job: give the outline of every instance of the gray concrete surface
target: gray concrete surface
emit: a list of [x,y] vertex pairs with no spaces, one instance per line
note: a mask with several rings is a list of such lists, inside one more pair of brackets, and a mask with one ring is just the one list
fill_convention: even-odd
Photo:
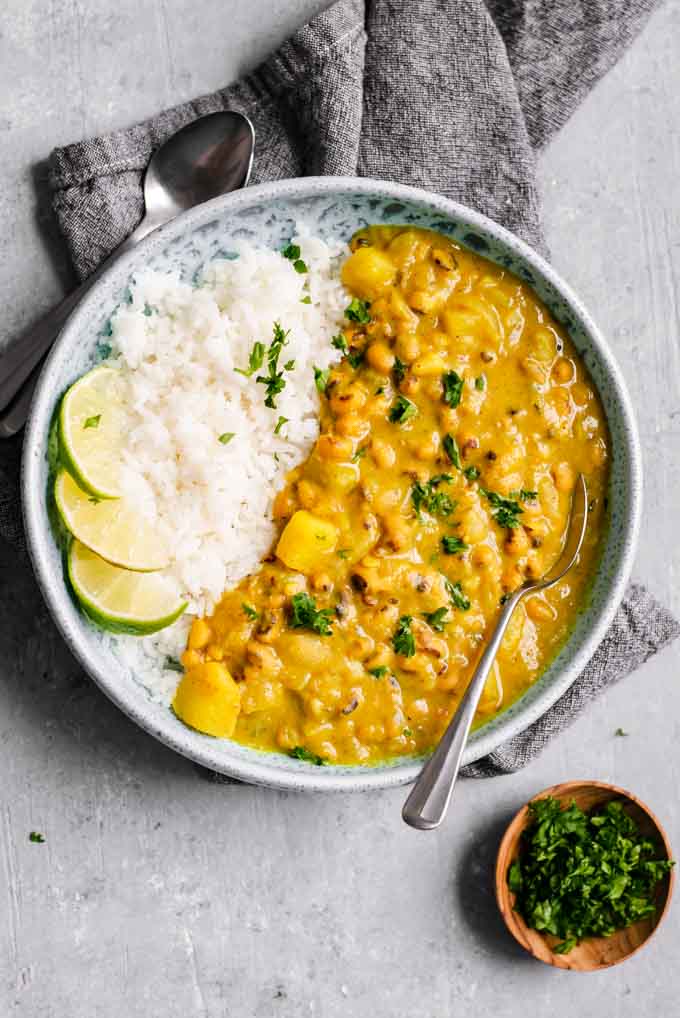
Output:
[[[0,1014],[37,1018],[277,1018],[364,1018],[549,1015],[553,1018],[672,1016],[678,1014],[680,911],[677,903],[657,940],[621,969],[587,976],[555,972],[525,957],[501,928],[491,892],[491,865],[500,832],[511,812],[534,791],[560,780],[591,776],[627,785],[657,809],[680,853],[680,726],[679,646],[669,649],[598,702],[528,770],[513,777],[460,785],[448,825],[436,835],[412,832],[399,821],[402,791],[327,799],[208,784],[193,768],[135,728],[83,677],[48,620],[30,573],[3,547],[0,555]],[[673,0],[658,12],[637,44],[580,109],[541,163],[547,225],[555,263],[591,306],[615,347],[638,409],[646,459],[646,506],[636,573],[680,612],[678,513],[680,509],[680,365],[678,287],[680,264],[680,1]],[[67,265],[48,243],[51,228],[34,195],[39,163],[54,145],[132,121],[159,108],[221,85],[252,64],[323,3],[313,0],[154,1],[8,0],[0,15],[0,295],[3,339],[52,302],[68,283]],[[45,833],[45,845],[29,843],[31,829]]]

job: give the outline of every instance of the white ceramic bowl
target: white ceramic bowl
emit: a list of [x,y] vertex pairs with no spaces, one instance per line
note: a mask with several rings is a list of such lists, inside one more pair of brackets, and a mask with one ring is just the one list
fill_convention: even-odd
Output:
[[366,179],[344,178],[303,178],[252,187],[201,206],[150,235],[100,278],[68,321],[43,370],[33,404],[24,446],[22,493],[27,540],[36,575],[49,608],[70,649],[101,689],[142,728],[175,750],[206,767],[251,782],[282,788],[324,791],[376,789],[413,781],[422,761],[409,757],[370,767],[314,766],[281,754],[262,753],[226,740],[217,740],[186,728],[167,708],[151,700],[146,690],[116,655],[115,645],[80,613],[65,583],[61,553],[51,532],[46,498],[48,479],[47,441],[54,410],[68,385],[101,358],[102,335],[113,309],[122,301],[131,275],[143,268],[179,269],[188,280],[206,260],[226,253],[235,238],[244,238],[280,249],[301,219],[322,236],[349,238],[355,230],[370,223],[407,223],[437,229],[507,268],[529,283],[569,332],[602,398],[611,436],[610,522],[599,567],[588,599],[565,646],[537,682],[518,701],[471,735],[464,762],[477,760],[533,723],[562,695],[585,666],[611,622],[622,597],[634,557],[641,509],[641,459],[634,415],[621,373],[602,335],[575,294],[540,256],[503,228],[470,209],[415,188]]

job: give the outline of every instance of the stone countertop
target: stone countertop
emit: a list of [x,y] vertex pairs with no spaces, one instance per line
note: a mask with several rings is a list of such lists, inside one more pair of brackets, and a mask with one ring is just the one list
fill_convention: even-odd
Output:
[[[213,784],[122,716],[80,672],[49,620],[28,568],[3,545],[0,558],[0,1014],[41,1018],[223,1018],[342,1018],[439,1018],[462,1015],[628,1018],[676,1014],[680,983],[677,955],[680,909],[673,908],[658,939],[621,968],[585,977],[551,970],[527,958],[504,931],[493,901],[491,867],[500,833],[513,811],[534,792],[560,780],[595,777],[631,788],[657,811],[680,853],[680,684],[680,642],[600,699],[528,769],[512,777],[460,783],[447,825],[435,835],[410,831],[399,819],[404,790],[324,798]],[[594,312],[617,354],[638,410],[646,465],[644,518],[636,574],[680,613],[680,541],[680,357],[678,275],[680,268],[680,1],[672,0],[654,15],[642,36],[574,116],[539,164],[553,261]],[[0,28],[0,223],[1,342],[53,303],[69,284],[67,261],[35,192],[52,146],[128,123],[227,82],[249,67],[324,4],[317,0],[135,1],[8,0]],[[31,829],[45,833],[43,845],[28,842]]]

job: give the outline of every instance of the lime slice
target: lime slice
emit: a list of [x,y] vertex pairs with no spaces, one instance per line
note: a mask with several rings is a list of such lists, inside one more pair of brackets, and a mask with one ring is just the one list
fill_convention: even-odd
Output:
[[103,500],[82,490],[67,470],[61,469],[56,478],[54,489],[55,502],[66,528],[80,541],[107,561],[122,568],[142,572],[158,571],[168,565],[169,558],[168,549],[156,533],[152,525],[134,509],[126,499]]
[[121,453],[124,432],[121,372],[103,365],[87,373],[72,385],[63,398],[59,418],[61,450],[65,464],[84,490],[101,498],[115,498],[121,495],[119,480]]
[[85,613],[102,628],[115,632],[142,635],[153,633],[173,623],[185,610],[187,602],[181,602],[171,584],[162,575],[133,572],[112,565],[74,539],[68,553],[68,573],[74,591]]

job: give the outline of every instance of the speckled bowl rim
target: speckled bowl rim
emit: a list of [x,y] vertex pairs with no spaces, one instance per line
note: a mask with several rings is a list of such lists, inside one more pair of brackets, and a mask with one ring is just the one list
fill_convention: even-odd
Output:
[[131,691],[121,687],[84,643],[68,612],[73,606],[62,574],[56,575],[47,550],[54,540],[39,512],[39,500],[46,498],[40,479],[46,454],[42,436],[54,410],[56,396],[52,370],[58,351],[76,336],[85,306],[97,299],[97,292],[112,272],[121,273],[127,262],[138,256],[143,244],[149,250],[211,221],[220,213],[280,199],[353,194],[417,203],[474,231],[489,234],[558,294],[597,353],[608,382],[615,390],[622,420],[619,439],[626,447],[628,509],[622,530],[617,565],[611,576],[607,600],[595,610],[588,634],[562,671],[525,706],[478,733],[465,752],[464,764],[478,760],[521,732],[543,715],[567,690],[591,658],[610,625],[622,599],[633,564],[640,525],[642,494],[641,452],[634,413],[622,374],[601,332],[578,297],[545,260],[511,232],[472,209],[419,188],[366,178],[340,177],[309,177],[261,184],[211,201],[184,214],[144,239],[138,247],[121,257],[96,283],[67,322],[43,370],[33,400],[23,448],[21,489],[25,531],[33,568],[49,610],[71,652],[106,695],[137,724],[167,746],[203,766],[247,782],[282,789],[326,792],[382,789],[414,781],[422,766],[422,760],[412,758],[373,767],[317,768],[275,754],[253,753],[253,759],[226,760],[213,749],[225,740],[210,740],[189,729],[173,729],[169,710],[166,722],[154,719],[152,705],[141,689]]

